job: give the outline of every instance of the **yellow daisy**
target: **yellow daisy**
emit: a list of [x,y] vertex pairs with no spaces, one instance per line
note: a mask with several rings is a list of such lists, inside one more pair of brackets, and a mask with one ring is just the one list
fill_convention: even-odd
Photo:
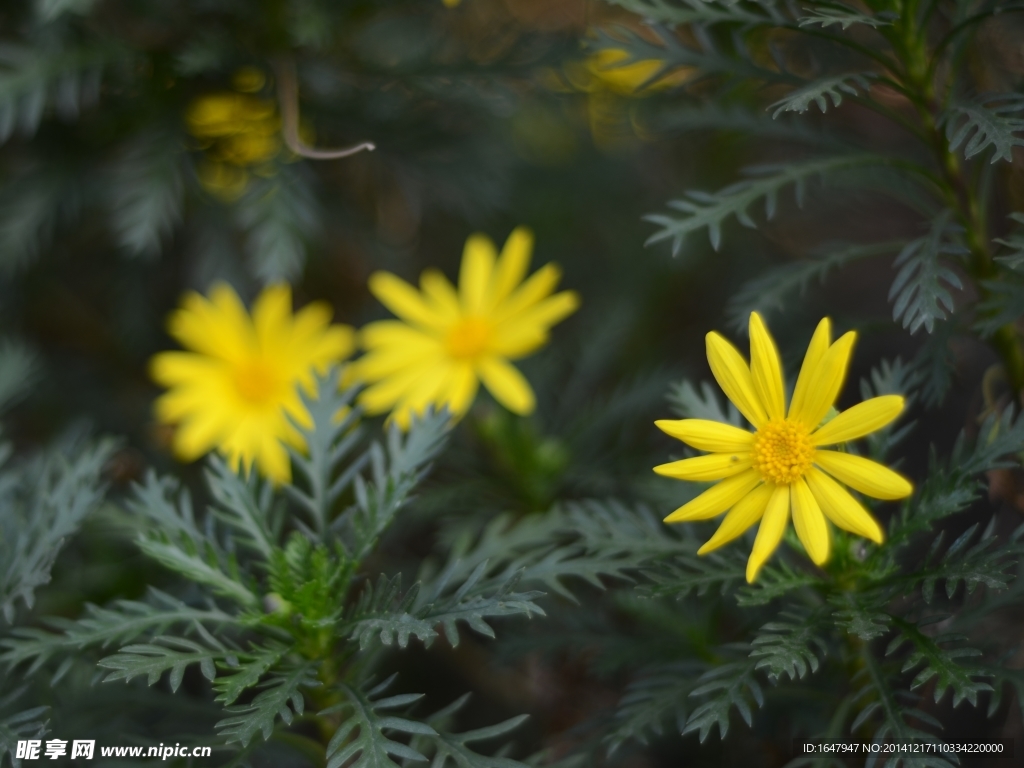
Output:
[[831,344],[830,321],[823,318],[811,339],[787,412],[783,376],[777,349],[760,316],[752,312],[749,324],[751,365],[717,332],[706,335],[707,355],[713,375],[729,399],[754,427],[753,432],[715,421],[697,419],[663,420],[655,423],[664,432],[710,454],[654,467],[661,475],[693,482],[721,481],[665,518],[668,523],[708,519],[727,512],[716,534],[697,551],[702,555],[727,543],[761,521],[745,573],[751,583],[783,537],[791,512],[796,533],[812,560],[820,566],[829,558],[831,538],[826,518],[839,527],[881,544],[884,532],[870,514],[837,480],[870,497],[887,500],[904,498],[913,491],[911,483],[892,470],[863,457],[824,448],[865,436],[891,423],[904,409],[904,397],[887,395],[869,399],[822,423],[841,390],[856,334],[850,331]]
[[153,379],[170,390],[155,401],[156,415],[161,422],[177,425],[173,442],[176,455],[189,462],[216,448],[224,454],[234,468],[255,466],[276,484],[290,481],[290,465],[285,445],[305,448],[301,435],[288,420],[311,426],[310,417],[300,399],[299,387],[311,395],[315,390],[315,376],[353,353],[354,333],[352,327],[330,324],[332,310],[325,302],[312,303],[293,315],[289,285],[268,286],[255,301],[251,317],[233,289],[224,283],[214,285],[208,299],[193,291],[184,296],[181,308],[171,314],[167,329],[188,351],[161,352],[151,359],[150,369]]
[[560,278],[560,268],[550,263],[524,281],[531,257],[533,238],[529,230],[519,227],[510,234],[499,257],[491,240],[482,234],[471,235],[466,242],[460,271],[458,291],[439,270],[426,270],[420,278],[420,291],[392,274],[378,271],[369,278],[370,291],[400,319],[370,323],[360,333],[362,345],[369,352],[353,364],[350,374],[355,380],[372,383],[358,399],[369,415],[387,412],[405,430],[412,415],[423,412],[428,406],[447,406],[457,419],[469,410],[481,381],[499,403],[515,413],[525,415],[534,410],[535,396],[528,382],[509,361],[523,357],[547,343],[549,328],[574,311],[580,303],[576,293],[567,290],[551,296]]

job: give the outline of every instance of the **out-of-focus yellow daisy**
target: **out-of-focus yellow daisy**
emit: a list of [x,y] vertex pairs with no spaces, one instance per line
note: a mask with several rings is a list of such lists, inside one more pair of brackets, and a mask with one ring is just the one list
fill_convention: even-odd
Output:
[[566,67],[566,74],[573,87],[587,94],[587,114],[595,144],[610,149],[625,143],[635,142],[638,132],[632,121],[633,106],[630,100],[647,96],[663,90],[679,86],[692,79],[698,71],[693,67],[679,67],[666,71],[656,79],[652,79],[664,69],[664,62],[657,59],[629,61],[630,55],[625,49],[605,48],[597,51],[580,62],[575,62]]
[[749,324],[751,359],[750,366],[730,343],[714,331],[706,336],[707,354],[712,373],[727,396],[754,428],[753,432],[715,421],[693,419],[657,421],[657,426],[673,437],[710,454],[657,466],[657,474],[693,482],[721,481],[665,518],[668,523],[709,519],[728,511],[715,535],[698,550],[703,555],[735,539],[756,522],[761,521],[745,574],[750,583],[780,543],[791,513],[795,530],[811,559],[820,566],[830,555],[831,537],[826,518],[839,527],[881,544],[884,532],[871,515],[837,480],[870,497],[887,500],[907,497],[913,490],[910,482],[892,470],[863,457],[826,448],[868,435],[893,421],[903,411],[904,398],[893,395],[875,397],[854,406],[823,423],[842,387],[856,334],[849,332],[831,344],[829,319],[821,320],[811,340],[787,411],[784,381],[777,349],[760,316],[752,312]]
[[404,430],[412,415],[423,412],[428,406],[447,407],[457,419],[469,410],[481,381],[500,404],[517,414],[528,414],[535,408],[535,396],[528,382],[509,361],[523,357],[547,343],[549,328],[573,312],[580,305],[577,294],[568,290],[552,295],[561,275],[555,264],[547,264],[524,281],[531,257],[533,238],[529,230],[519,227],[510,234],[499,257],[492,241],[481,233],[470,236],[466,242],[460,271],[458,291],[441,272],[431,269],[422,273],[419,291],[393,274],[379,271],[370,276],[369,290],[400,319],[374,322],[362,329],[359,336],[367,354],[351,365],[351,378],[370,383],[358,400],[370,415],[391,411],[391,416]]
[[292,314],[290,287],[284,284],[267,287],[255,301],[251,317],[232,287],[222,283],[214,285],[208,298],[192,291],[184,296],[181,307],[169,316],[168,331],[187,351],[161,352],[152,358],[150,368],[153,379],[170,390],[156,400],[156,414],[159,421],[177,426],[172,444],[180,459],[192,461],[214,449],[220,450],[235,469],[255,467],[277,484],[290,481],[290,465],[285,445],[305,448],[301,435],[288,420],[311,426],[310,417],[300,399],[299,388],[313,395],[316,375],[349,356],[354,351],[354,329],[330,323],[332,310],[325,302],[315,302]]
[[245,68],[236,73],[233,82],[236,91],[206,94],[195,99],[188,107],[185,117],[188,132],[196,138],[204,156],[196,169],[200,182],[207,191],[227,200],[235,199],[245,192],[252,174],[267,176],[273,172],[272,162],[281,151],[280,119],[275,102],[253,94],[263,88],[265,78],[257,69]]

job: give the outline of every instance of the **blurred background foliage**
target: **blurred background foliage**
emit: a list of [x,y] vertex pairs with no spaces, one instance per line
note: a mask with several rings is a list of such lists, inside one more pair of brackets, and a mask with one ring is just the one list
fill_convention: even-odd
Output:
[[[0,11],[0,328],[8,342],[0,375],[32,382],[5,420],[7,438],[21,455],[62,444],[78,469],[121,494],[150,468],[176,472],[202,497],[199,468],[174,465],[166,430],[154,422],[147,360],[170,345],[163,322],[183,291],[226,279],[248,300],[274,280],[293,283],[297,304],[327,299],[340,321],[357,326],[386,315],[365,289],[369,272],[385,268],[411,280],[430,265],[454,276],[466,234],[483,230],[499,242],[520,223],[536,232],[535,265],[556,260],[584,305],[523,368],[539,397],[533,417],[514,417],[483,396],[453,436],[418,498],[375,556],[379,570],[407,572],[492,533],[512,560],[518,550],[498,535],[516,520],[538,538],[552,506],[551,538],[564,537],[577,502],[610,497],[663,514],[696,492],[650,473],[674,448],[650,423],[670,413],[728,412],[709,389],[702,337],[713,327],[733,334],[754,308],[766,312],[791,370],[821,315],[862,333],[843,403],[884,359],[903,358],[897,385],[917,391],[902,471],[924,477],[930,443],[946,454],[957,435],[1012,397],[992,346],[939,309],[924,333],[910,334],[889,299],[895,258],[934,212],[925,194],[889,169],[855,162],[834,180],[825,164],[806,173],[807,194],[771,191],[767,218],[750,205],[757,229],[737,227],[735,219],[673,234],[667,217],[641,220],[687,190],[725,190],[751,166],[770,170],[859,148],[916,158],[916,138],[865,101],[902,116],[907,100],[868,71],[793,97],[803,81],[850,68],[851,49],[828,48],[827,36],[856,23],[850,38],[868,49],[879,44],[852,6],[814,3],[820,37],[797,37],[792,27],[803,11],[785,4],[649,0],[436,0],[5,0]],[[544,619],[506,621],[503,641],[468,636],[458,648],[414,649],[402,662],[402,690],[429,690],[444,702],[471,688],[479,706],[463,716],[470,727],[528,711],[535,717],[517,733],[516,757],[548,751],[537,762],[649,766],[786,764],[792,737],[817,727],[820,717],[807,702],[765,710],[753,729],[736,722],[726,742],[704,744],[661,721],[626,723],[610,757],[604,732],[629,685],[645,685],[639,667],[663,659],[681,674],[697,674],[675,658],[681,646],[698,659],[716,642],[738,635],[735,612],[705,600],[639,599],[631,591],[573,585],[574,598],[552,576]],[[77,666],[54,685],[41,681],[25,698],[51,706],[51,732],[110,734],[107,743],[168,741],[170,733],[209,733],[210,706],[202,678],[186,674],[182,698],[140,685],[102,686]],[[84,603],[134,598],[171,578],[136,552],[124,511],[111,503],[95,511],[53,564],[53,581],[14,620],[29,626],[42,614],[77,617]],[[953,60],[967,98],[985,92],[1018,93],[1024,76],[1024,16],[1010,13],[976,24],[973,44]],[[1010,214],[1024,209],[1024,175],[1018,140],[974,163],[986,220],[1011,254],[1024,252]],[[997,514],[1000,531],[1014,528],[1024,507],[1024,480],[1017,469],[994,468],[976,516]],[[975,712],[958,720],[963,735],[1022,735],[1020,705],[1007,697],[990,720]],[[976,302],[979,288],[956,265],[933,280],[958,308]],[[936,40],[959,20],[998,3],[932,3]],[[1021,312],[1020,291],[988,286],[989,316],[1012,326]],[[992,629],[1019,641],[1023,617],[1011,601]],[[943,220],[933,225],[935,261],[958,252]],[[584,574],[595,584],[624,586],[627,569],[612,566]],[[335,160],[311,156],[363,142],[376,147]],[[121,437],[117,445],[84,443],[87,431]],[[887,23],[885,3],[866,3],[878,24]]]

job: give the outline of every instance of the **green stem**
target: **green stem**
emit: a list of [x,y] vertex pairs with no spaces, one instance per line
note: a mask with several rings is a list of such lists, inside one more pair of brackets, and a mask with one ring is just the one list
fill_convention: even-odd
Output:
[[[898,43],[894,48],[905,64],[907,90],[918,95],[912,99],[941,173],[940,188],[947,206],[953,211],[964,231],[964,242],[970,254],[969,270],[983,302],[991,293],[982,283],[998,276],[989,246],[986,218],[973,185],[966,179],[960,157],[949,148],[948,141],[937,123],[941,108],[935,97],[935,65],[942,47],[929,53],[925,31],[915,25],[914,16],[915,0],[907,0],[895,38]],[[992,337],[991,344],[1001,358],[1013,391],[1019,396],[1024,389],[1024,356],[1013,323],[1001,327]]]

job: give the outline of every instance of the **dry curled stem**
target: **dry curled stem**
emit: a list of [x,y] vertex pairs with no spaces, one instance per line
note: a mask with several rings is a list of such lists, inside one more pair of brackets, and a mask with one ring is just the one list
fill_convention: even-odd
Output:
[[297,155],[314,160],[327,160],[345,158],[363,151],[372,151],[376,148],[374,143],[366,141],[342,149],[320,149],[307,145],[300,137],[299,126],[298,82],[294,63],[289,58],[277,61],[275,68],[277,76],[278,92],[282,116],[282,133],[286,146]]

